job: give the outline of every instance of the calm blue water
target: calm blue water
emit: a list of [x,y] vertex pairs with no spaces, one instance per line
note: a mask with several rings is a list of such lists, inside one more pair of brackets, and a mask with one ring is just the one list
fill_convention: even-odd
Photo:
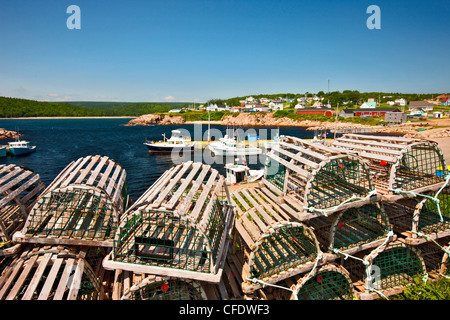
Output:
[[[0,164],[14,164],[28,168],[39,174],[43,182],[48,185],[70,162],[89,155],[96,155],[107,156],[115,160],[127,171],[128,188],[131,199],[135,200],[146,190],[150,187],[163,172],[174,165],[174,161],[171,155],[161,154],[150,154],[144,144],[146,137],[150,140],[161,140],[163,132],[170,138],[171,130],[178,129],[187,130],[195,140],[201,140],[199,135],[207,138],[207,125],[129,126],[124,126],[130,119],[24,119],[18,120],[0,119],[0,128],[17,131],[24,135],[23,139],[29,141],[38,148],[35,153],[21,157],[10,156],[0,159]],[[193,160],[211,164],[223,174],[224,159],[216,159],[218,163],[211,163],[209,158],[204,158],[203,149],[195,152],[183,155],[183,160]],[[301,128],[291,127],[279,127],[280,134],[295,136],[302,138],[312,138],[314,133]],[[256,132],[262,138],[270,138],[272,133],[277,128],[265,127],[258,127]],[[218,130],[224,134],[228,127],[211,125],[211,131]],[[249,165],[253,168],[261,168],[264,161],[264,155],[256,163]],[[247,127],[241,127],[242,132],[249,132]],[[5,145],[9,140],[2,140],[0,144]],[[268,130],[267,135],[261,129]]]

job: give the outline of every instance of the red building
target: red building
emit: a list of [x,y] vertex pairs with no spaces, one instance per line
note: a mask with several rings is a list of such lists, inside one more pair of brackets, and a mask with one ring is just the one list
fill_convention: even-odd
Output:
[[335,114],[335,110],[334,109],[326,108],[323,109],[319,108],[306,108],[304,109],[299,109],[295,112],[298,114],[318,114],[328,116],[332,116]]

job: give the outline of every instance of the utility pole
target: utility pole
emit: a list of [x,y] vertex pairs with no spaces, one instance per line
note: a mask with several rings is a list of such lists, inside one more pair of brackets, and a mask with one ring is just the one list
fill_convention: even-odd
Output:
[[334,139],[335,141],[336,137],[337,126],[338,116],[338,111],[339,103],[337,103],[336,111],[335,124]]
[[328,93],[330,93],[330,79],[328,79]]

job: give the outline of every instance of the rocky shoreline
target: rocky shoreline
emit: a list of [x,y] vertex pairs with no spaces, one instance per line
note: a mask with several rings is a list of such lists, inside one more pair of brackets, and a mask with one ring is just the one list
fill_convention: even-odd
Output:
[[[380,126],[374,126],[348,122],[334,122],[306,120],[300,121],[284,117],[280,118],[274,117],[272,113],[256,114],[241,113],[236,116],[230,115],[225,116],[221,121],[210,121],[211,124],[230,126],[249,126],[253,127],[262,126],[294,126],[306,128],[309,130],[316,128],[321,128],[330,130],[334,129],[343,130],[365,129],[373,133],[386,133],[398,135],[404,135],[407,137],[430,139],[428,138],[450,137],[450,120],[447,127],[435,128],[428,122],[407,123],[402,125]],[[185,121],[182,116],[173,116],[154,114],[146,114],[129,121],[127,125],[165,125],[198,124],[198,123],[207,124],[209,121]]]
[[[3,128],[0,128],[0,139],[12,139],[17,137],[17,132],[13,131],[10,131]],[[21,136],[23,135],[19,135],[19,137]]]

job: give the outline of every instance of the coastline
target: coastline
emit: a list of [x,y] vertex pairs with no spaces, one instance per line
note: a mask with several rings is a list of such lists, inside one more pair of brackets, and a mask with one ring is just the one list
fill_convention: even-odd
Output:
[[20,117],[4,118],[0,118],[0,120],[24,120],[31,119],[29,120],[44,119],[132,119],[139,118],[136,116],[97,116],[79,117],[58,116],[54,117]]

